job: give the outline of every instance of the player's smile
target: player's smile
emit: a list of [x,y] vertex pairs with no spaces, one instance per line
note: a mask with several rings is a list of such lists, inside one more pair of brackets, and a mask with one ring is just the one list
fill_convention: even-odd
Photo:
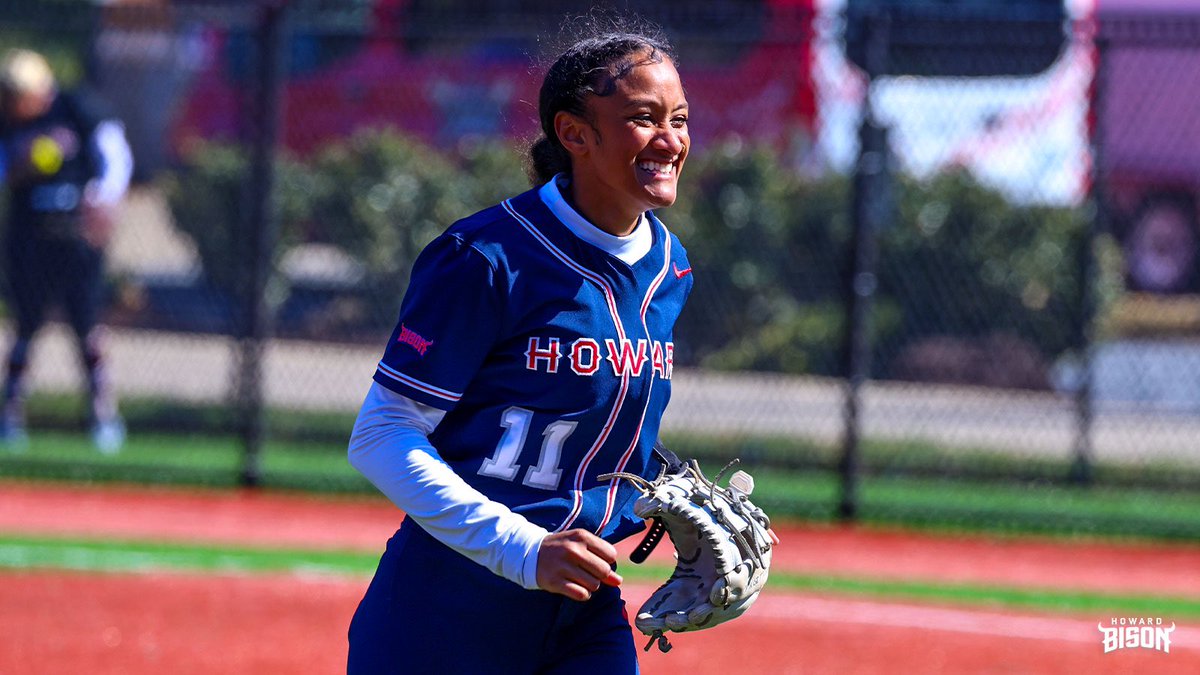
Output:
[[638,168],[649,174],[651,179],[670,179],[674,177],[675,173],[675,169],[674,158],[671,161],[663,162],[646,161],[638,162]]
[[688,106],[678,74],[672,62],[666,58],[656,61],[644,55],[625,74],[615,81],[612,94],[588,96],[588,120],[573,116],[574,122],[563,141],[575,156],[571,196],[577,209],[598,227],[617,235],[629,235],[643,211],[672,205],[675,201],[678,179],[690,147],[687,125]]

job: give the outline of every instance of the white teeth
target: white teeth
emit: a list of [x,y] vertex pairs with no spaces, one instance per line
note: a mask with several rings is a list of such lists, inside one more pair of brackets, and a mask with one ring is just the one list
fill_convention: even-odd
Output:
[[644,170],[652,172],[669,174],[673,171],[674,165],[671,163],[661,163],[646,161],[638,162],[638,167]]

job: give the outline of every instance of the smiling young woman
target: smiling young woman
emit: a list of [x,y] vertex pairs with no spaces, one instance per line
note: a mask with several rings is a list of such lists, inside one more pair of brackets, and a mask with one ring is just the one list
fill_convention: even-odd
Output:
[[349,461],[407,514],[385,552],[350,626],[348,672],[536,673],[637,673],[636,651],[619,587],[614,544],[646,527],[631,511],[637,489],[600,475],[621,472],[652,478],[674,459],[655,445],[673,374],[673,327],[693,284],[685,249],[652,210],[672,205],[689,148],[686,100],[671,48],[657,32],[644,29],[586,30],[547,70],[538,100],[542,137],[529,150],[533,189],[457,222],[428,246],[415,263],[396,327],[375,373],[350,439]]
[[591,223],[613,235],[625,236],[633,231],[642,213],[651,209],[669,206],[675,202],[677,183],[690,146],[687,125],[688,106],[678,73],[672,61],[660,52],[648,50],[634,56],[629,69],[613,82],[611,95],[594,97],[584,116],[564,110],[554,115],[553,128],[564,148],[572,157],[572,180],[566,196]]

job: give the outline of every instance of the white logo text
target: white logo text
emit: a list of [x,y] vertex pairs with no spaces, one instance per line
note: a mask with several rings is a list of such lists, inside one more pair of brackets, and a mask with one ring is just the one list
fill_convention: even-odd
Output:
[[1162,617],[1120,617],[1111,619],[1111,626],[1105,626],[1099,622],[1097,626],[1103,636],[1103,647],[1106,654],[1119,649],[1134,648],[1151,649],[1170,654],[1171,634],[1177,627],[1173,621],[1169,627],[1164,627]]

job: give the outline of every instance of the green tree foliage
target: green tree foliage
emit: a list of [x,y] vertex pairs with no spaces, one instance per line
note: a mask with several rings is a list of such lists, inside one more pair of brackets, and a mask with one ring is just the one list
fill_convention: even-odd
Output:
[[[200,143],[186,159],[181,169],[164,177],[161,184],[178,227],[194,241],[208,283],[215,290],[232,294],[245,285],[249,239],[253,234],[247,218],[250,197],[248,175],[250,163],[247,154],[238,146],[215,143]],[[277,188],[273,205],[278,226],[278,254],[300,240],[310,211],[311,180],[305,166],[281,156],[276,162]]]
[[431,147],[392,131],[368,130],[319,151],[310,163],[314,186],[311,198],[310,239],[336,244],[364,265],[366,293],[375,323],[385,324],[394,320],[415,256],[448,225],[473,211],[465,175],[446,157]]
[[[783,165],[774,150],[732,140],[692,156],[684,172],[677,204],[659,214],[685,244],[695,271],[695,291],[676,329],[677,363],[715,368],[840,375],[845,328],[845,278],[850,245],[850,181],[843,175],[803,176]],[[897,176],[893,218],[879,234],[879,287],[871,320],[876,344],[874,375],[886,375],[911,346],[936,338],[982,343],[994,335],[1012,336],[1046,359],[1072,348],[1079,287],[1076,261],[1085,229],[1079,209],[1014,204],[964,171],[952,171],[923,181]],[[390,328],[414,259],[424,245],[454,221],[527,189],[520,152],[507,142],[474,139],[443,152],[391,131],[368,131],[322,149],[303,164],[281,161],[279,209],[283,245],[304,241],[333,244],[362,264],[362,293],[372,301],[371,330]],[[171,182],[171,202],[181,227],[196,240],[209,279],[217,285],[233,283],[228,268],[238,243],[246,162],[234,148],[206,145]]]
[[923,183],[904,177],[899,178],[896,220],[881,236],[880,290],[899,305],[902,327],[879,342],[883,370],[908,344],[925,337],[941,335],[973,339],[999,334],[1012,335],[1036,347],[1046,358],[1071,348],[1080,289],[1077,260],[1086,229],[1080,209],[1015,204],[975,180],[966,170],[943,173]]
[[485,208],[529,189],[530,185],[525,173],[524,160],[524,148],[506,140],[487,137],[467,137],[454,146],[450,154],[452,161],[464,172],[463,189],[469,192],[464,198],[474,211]]
[[[416,254],[439,233],[456,220],[528,188],[518,151],[511,143],[486,139],[465,141],[449,152],[440,151],[391,130],[365,130],[348,139],[327,145],[302,162],[280,156],[276,212],[280,235],[278,254],[300,243],[332,244],[355,259],[362,268],[361,290],[367,309],[361,313],[368,329],[390,328]],[[243,286],[246,227],[248,156],[235,145],[207,143],[196,146],[180,169],[161,181],[179,228],[194,240],[207,283],[215,290],[229,293]],[[283,286],[277,274],[275,288]]]
[[682,239],[695,269],[695,290],[676,331],[680,360],[712,367],[834,374],[837,366],[837,352],[841,330],[841,275],[849,229],[846,214],[848,181],[835,173],[810,181],[781,166],[776,154],[768,148],[746,146],[736,139],[690,161],[683,174],[680,198],[675,206],[661,214]]
[[[832,173],[814,178],[801,176],[781,166],[774,152],[730,141],[688,164],[678,205],[663,214],[682,237],[697,271],[695,292],[678,329],[681,360],[711,367],[840,375],[845,328],[845,276],[849,255],[851,187],[848,178]],[[889,375],[892,363],[911,345],[929,337],[949,336],[969,342],[1004,334],[1025,341],[1047,359],[1071,348],[1080,287],[1076,262],[1085,228],[1079,209],[1015,205],[962,170],[921,182],[899,175],[891,223],[879,234],[879,287],[871,319],[875,342],[874,375]]]

